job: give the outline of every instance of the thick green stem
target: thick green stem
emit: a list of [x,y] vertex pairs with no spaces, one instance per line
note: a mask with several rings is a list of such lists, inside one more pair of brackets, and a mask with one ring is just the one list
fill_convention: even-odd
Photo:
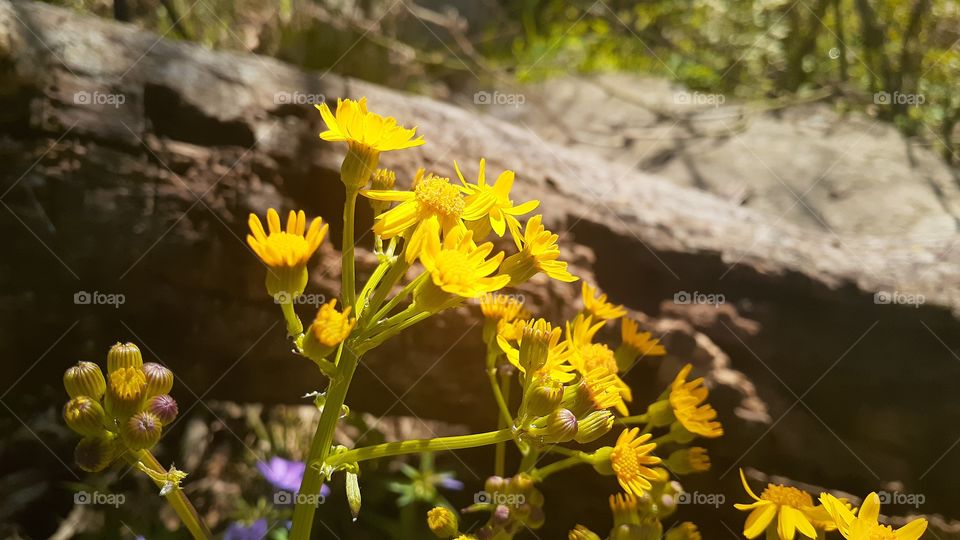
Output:
[[409,440],[386,443],[352,450],[329,457],[325,461],[326,465],[333,467],[346,463],[353,463],[373,459],[406,454],[455,450],[490,445],[502,441],[510,440],[513,436],[512,429],[508,429],[469,435]]
[[[353,376],[360,359],[350,346],[344,345],[340,359],[337,365],[337,374],[331,379],[321,417],[308,454],[307,463],[323,463],[329,454],[336,426]],[[307,466],[299,493],[308,497],[299,497],[294,510],[293,523],[289,538],[293,540],[309,540],[312,528],[316,505],[308,502],[319,493],[324,479],[320,468]]]
[[542,468],[534,469],[531,473],[535,480],[542,481],[552,474],[586,462],[580,456],[574,456],[553,463]]
[[341,264],[342,262],[342,281],[341,294],[343,298],[344,305],[356,309],[355,266],[355,255],[354,251],[355,245],[354,229],[356,200],[358,195],[358,190],[348,188],[346,192],[346,199],[344,207],[344,220]]
[[[168,491],[165,496],[168,502],[195,539],[200,540],[207,540],[213,537],[212,533],[206,526],[189,500],[178,486]],[[160,464],[149,450],[143,450],[135,454],[134,459],[139,461],[144,466],[159,474],[166,474],[166,469]],[[154,479],[157,486],[163,488],[164,482]]]

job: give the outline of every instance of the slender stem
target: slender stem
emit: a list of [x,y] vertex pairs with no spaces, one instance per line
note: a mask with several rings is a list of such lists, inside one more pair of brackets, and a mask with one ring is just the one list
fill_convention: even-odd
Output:
[[[341,355],[337,365],[337,374],[332,378],[327,392],[325,404],[310,449],[307,460],[308,463],[323,463],[329,454],[335,430],[351,381],[360,359],[350,345],[344,345],[341,350]],[[312,497],[319,494],[324,479],[320,467],[307,467],[300,488],[299,493],[310,497],[299,497],[294,510],[293,523],[289,538],[293,540],[309,540],[317,505],[308,503]]]
[[[385,305],[375,313],[375,315],[369,319],[368,326],[373,324],[385,317],[401,302],[408,297],[419,284],[426,278],[427,274],[425,273],[413,280],[409,283]],[[398,266],[404,265],[403,272],[410,266],[405,263],[398,263]]]
[[534,469],[531,474],[536,480],[543,480],[552,474],[586,462],[580,456],[574,456],[552,463],[551,464],[541,468]]
[[513,436],[512,429],[507,428],[501,430],[469,435],[444,437],[428,439],[418,439],[386,443],[352,450],[326,458],[326,465],[333,467],[346,463],[353,463],[361,461],[405,454],[455,450],[490,445],[502,441],[510,440]]
[[354,252],[355,244],[354,229],[356,200],[358,196],[358,190],[348,188],[346,192],[346,199],[344,207],[344,220],[342,250],[342,282],[341,293],[343,297],[345,306],[349,306],[356,310],[355,265],[355,256]]
[[[512,425],[513,423],[508,407],[510,391],[510,381],[509,374],[505,373],[500,373],[500,385],[497,386],[491,375],[491,385],[498,403],[501,413],[498,423],[498,429],[502,429]],[[505,470],[506,442],[502,441],[497,443],[495,450],[495,475],[503,477]]]
[[416,307],[411,305],[407,310],[385,321],[377,329],[381,331],[369,337],[362,334],[358,338],[361,342],[358,346],[358,351],[365,352],[370,350],[378,346],[388,339],[398,334],[407,328],[416,324],[435,314],[431,312],[419,312]]
[[367,281],[357,300],[358,306],[356,316],[360,317],[367,307],[367,299],[387,271],[390,267],[390,262],[387,260],[382,260],[379,264],[372,275]]
[[[187,497],[178,486],[168,492],[165,496],[168,502],[195,539],[200,540],[207,540],[212,538],[213,536]],[[142,450],[133,457],[146,467],[160,474],[166,474],[166,471],[149,450]],[[158,487],[163,487],[163,482],[153,479]]]
[[281,307],[287,327],[288,336],[295,338],[303,333],[303,325],[296,313],[291,298],[291,300],[281,303]]
[[529,446],[524,454],[519,467],[519,472],[529,472],[533,470],[539,458],[540,452],[536,449]]
[[637,415],[624,417],[619,419],[618,423],[625,425],[644,424],[648,422],[647,414]]

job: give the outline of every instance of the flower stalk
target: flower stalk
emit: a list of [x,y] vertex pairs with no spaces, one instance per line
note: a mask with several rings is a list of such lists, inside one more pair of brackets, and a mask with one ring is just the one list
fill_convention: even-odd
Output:
[[509,440],[513,437],[513,429],[507,428],[500,430],[477,434],[459,436],[441,437],[429,439],[416,439],[386,443],[355,449],[327,458],[323,463],[331,467],[373,459],[407,454],[418,453],[456,450],[490,445]]
[[[214,537],[200,517],[196,510],[181,489],[177,486],[166,491],[165,497],[178,516],[196,540],[207,540]],[[141,450],[130,460],[139,460],[139,464],[160,475],[165,475],[166,471],[149,450]],[[153,475],[149,475],[159,487],[164,489],[165,483],[157,479]]]

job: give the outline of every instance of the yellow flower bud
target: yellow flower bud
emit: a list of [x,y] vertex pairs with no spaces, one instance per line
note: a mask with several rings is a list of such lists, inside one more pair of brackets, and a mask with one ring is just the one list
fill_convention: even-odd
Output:
[[563,397],[563,387],[561,383],[547,376],[539,377],[531,382],[525,393],[523,404],[523,409],[526,414],[530,416],[541,416],[548,415],[559,407]]
[[64,377],[64,385],[67,392],[71,398],[75,398],[79,396],[86,396],[94,400],[98,400],[103,397],[106,387],[106,382],[103,374],[100,368],[96,363],[82,361],[66,370]]
[[534,321],[530,321],[525,325],[520,343],[519,354],[519,363],[526,373],[534,373],[542,368],[547,363],[550,344],[557,341],[561,332],[559,327],[555,328],[548,322],[542,318]]
[[569,532],[568,536],[568,540],[601,540],[601,537],[584,526],[577,524],[574,529]]
[[566,442],[572,441],[578,431],[578,423],[574,414],[566,409],[558,409],[549,415],[535,419],[526,432],[527,435],[536,439],[540,442],[550,444]]
[[589,414],[585,417],[579,420],[579,429],[574,439],[577,443],[585,444],[596,440],[606,434],[612,429],[614,422],[614,414],[608,410],[596,411]]
[[162,431],[162,423],[156,415],[148,411],[142,411],[135,414],[125,422],[121,424],[120,434],[123,441],[130,449],[137,450],[150,449],[159,441]]
[[64,408],[63,415],[68,427],[79,434],[86,436],[95,436],[102,435],[105,431],[104,423],[105,417],[105,413],[99,402],[87,396],[79,396],[70,400]]
[[75,449],[75,460],[78,466],[83,470],[89,472],[99,472],[106,468],[119,455],[119,449],[116,444],[116,436],[108,432],[101,436],[91,437],[84,437],[77,445]]
[[702,540],[702,537],[696,525],[690,522],[684,522],[666,532],[665,540]]
[[704,472],[710,469],[711,464],[709,456],[706,449],[699,447],[692,447],[674,451],[668,458],[665,463],[670,470],[675,474],[680,475]]
[[143,391],[143,398],[148,398],[162,394],[167,394],[172,390],[174,379],[173,373],[167,368],[157,363],[150,362],[144,364],[142,369],[146,380],[146,385]]
[[303,342],[303,349],[306,356],[317,361],[322,360],[340,345],[343,340],[347,338],[357,323],[356,318],[350,318],[351,307],[345,308],[343,312],[338,312],[335,307],[337,302],[335,298],[322,306],[318,311],[314,321],[307,330]]
[[120,367],[110,373],[110,383],[106,393],[104,402],[107,413],[115,418],[123,419],[131,416],[138,410],[146,383],[145,376],[141,368],[127,367]]
[[361,507],[361,494],[358,482],[358,478],[356,474],[351,472],[347,472],[345,480],[345,489],[349,508],[355,521],[359,514]]
[[459,528],[457,516],[450,510],[444,507],[439,506],[430,510],[427,515],[427,524],[430,529],[438,538],[447,539],[455,537],[458,533]]
[[121,344],[119,342],[112,346],[108,353],[107,363],[108,367],[108,373],[112,374],[115,371],[120,368],[130,367],[138,369],[143,366],[143,362],[141,353],[138,347],[132,343]]

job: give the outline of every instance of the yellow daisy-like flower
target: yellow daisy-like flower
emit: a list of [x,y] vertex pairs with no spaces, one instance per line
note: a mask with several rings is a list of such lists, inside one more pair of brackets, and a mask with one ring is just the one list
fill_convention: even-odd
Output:
[[485,318],[497,321],[503,320],[510,322],[521,316],[525,313],[523,301],[515,296],[499,294],[487,294],[481,300],[480,304],[482,312]]
[[640,356],[661,356],[666,354],[666,350],[660,343],[658,339],[652,337],[651,332],[642,332],[638,331],[638,324],[634,319],[624,318],[621,323],[621,335],[623,344],[631,348]]
[[415,293],[416,302],[429,311],[441,309],[451,300],[450,295],[463,298],[475,298],[502,288],[509,282],[509,277],[504,275],[489,276],[497,270],[504,254],[500,252],[491,258],[487,259],[493,249],[493,244],[489,242],[477,246],[472,239],[472,232],[460,226],[454,228],[440,241],[437,221],[430,221],[428,225],[426,242],[419,259],[430,276]]
[[[514,239],[520,235],[520,223],[516,217],[531,212],[539,206],[539,200],[531,200],[515,206],[509,195],[515,179],[515,172],[507,170],[500,174],[492,186],[486,183],[485,172],[485,160],[481,159],[479,167],[478,179],[476,184],[468,184],[455,161],[454,164],[456,172],[467,193],[467,202],[471,209],[470,213],[464,215],[464,219],[471,222],[481,221],[488,224],[498,236],[502,237],[508,226]],[[486,227],[478,228],[478,235],[485,236],[485,234],[480,234]]]
[[710,404],[704,403],[708,396],[708,390],[703,384],[703,377],[687,382],[686,378],[692,369],[692,365],[687,364],[681,370],[672,384],[668,399],[677,420],[688,432],[708,438],[715,438],[723,435],[722,425],[716,420],[717,414]]
[[504,262],[502,272],[510,275],[512,285],[523,284],[539,272],[543,272],[553,279],[565,282],[572,282],[578,279],[567,270],[567,263],[558,260],[560,251],[557,243],[559,236],[546,230],[542,223],[542,215],[535,215],[527,221],[522,237],[515,237],[515,241],[520,252],[510,256]]
[[348,142],[348,153],[341,168],[341,176],[348,189],[358,189],[365,185],[377,167],[380,152],[404,149],[424,145],[423,137],[415,137],[416,128],[408,129],[399,125],[394,117],[386,117],[367,111],[366,98],[362,98],[358,101],[338,99],[336,114],[332,113],[328,105],[324,103],[317,106],[328,129],[320,133],[320,138],[328,142]]
[[450,183],[449,179],[427,174],[420,170],[411,191],[389,190],[366,190],[361,193],[371,199],[379,201],[400,202],[397,206],[378,216],[373,228],[374,232],[385,240],[391,238],[413,228],[404,248],[406,261],[412,263],[419,255],[427,240],[428,223],[436,222],[440,232],[446,234],[455,227],[462,225],[462,216],[467,208],[463,196],[463,188]]
[[598,367],[582,375],[583,382],[593,406],[597,410],[614,409],[624,417],[630,414],[626,403],[623,389],[626,385],[617,375],[602,367]]
[[820,502],[836,523],[837,528],[843,537],[849,540],[918,540],[924,533],[928,524],[926,520],[921,518],[912,521],[900,528],[895,530],[891,527],[878,523],[880,507],[880,501],[877,493],[870,493],[865,499],[857,515],[850,509],[846,502],[829,494],[825,493],[820,495]]
[[502,319],[497,322],[497,339],[504,339],[509,345],[509,342],[518,342],[521,338],[527,321],[520,319],[509,322]]
[[621,433],[610,455],[611,465],[620,485],[628,493],[641,498],[652,486],[649,480],[655,480],[659,478],[658,474],[649,467],[660,463],[661,459],[651,454],[656,447],[656,443],[648,443],[652,436],[650,433],[639,435],[640,428],[626,429]]
[[554,327],[542,318],[525,322],[517,340],[517,347],[513,346],[507,338],[506,332],[501,332],[497,338],[497,342],[510,363],[522,372],[527,373],[529,365],[534,365],[532,376],[546,376],[563,383],[571,382],[576,376],[570,372],[574,369],[567,362],[570,352],[566,342],[561,340],[561,331],[559,327]]
[[568,321],[566,327],[566,332],[567,340],[577,347],[581,347],[591,344],[595,336],[601,328],[605,325],[605,321],[601,320],[594,325],[592,316],[578,313],[572,321]]
[[756,501],[749,504],[734,504],[736,509],[750,512],[745,522],[743,534],[749,539],[755,538],[768,531],[768,527],[775,531],[780,540],[793,540],[798,531],[803,535],[812,539],[818,536],[809,516],[814,510],[814,503],[810,494],[793,487],[769,484],[759,498],[751,489],[741,468],[740,475],[745,491]]
[[350,317],[351,307],[347,306],[342,312],[336,310],[337,299],[334,299],[320,307],[313,322],[307,330],[303,344],[304,354],[313,359],[323,359],[346,339],[357,323],[356,319]]
[[582,295],[584,306],[584,311],[599,320],[613,320],[624,316],[627,312],[625,308],[621,305],[617,305],[607,302],[607,295],[603,293],[598,294],[599,290],[585,282],[582,282]]
[[110,388],[117,397],[124,400],[134,399],[138,396],[146,385],[146,380],[145,375],[142,369],[131,367],[118,368],[118,369],[111,373],[109,378]]
[[248,221],[251,232],[247,237],[247,241],[252,250],[270,269],[267,274],[267,286],[269,294],[274,295],[281,293],[296,296],[302,293],[307,282],[306,264],[322,243],[328,231],[328,225],[323,223],[320,218],[314,218],[307,229],[305,214],[302,210],[298,212],[290,211],[285,230],[281,228],[280,217],[276,210],[271,208],[267,214],[268,234],[257,215],[250,214]]

